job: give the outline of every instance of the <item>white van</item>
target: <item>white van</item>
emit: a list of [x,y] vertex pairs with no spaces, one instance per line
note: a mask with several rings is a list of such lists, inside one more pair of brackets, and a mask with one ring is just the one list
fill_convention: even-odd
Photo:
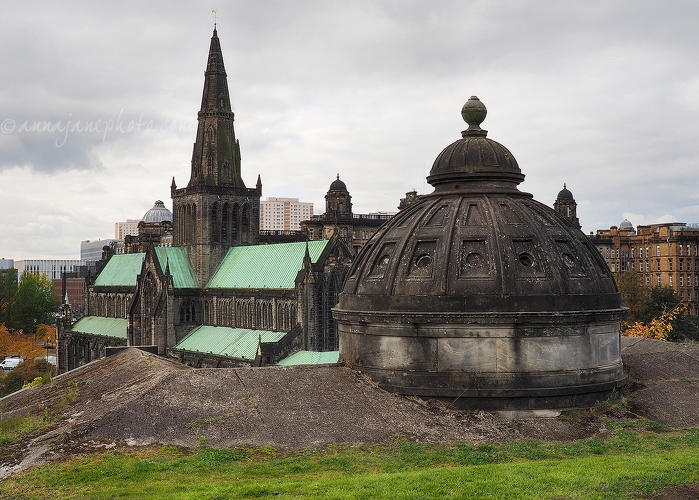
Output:
[[4,371],[9,371],[13,370],[16,366],[25,360],[20,356],[11,356],[5,358],[0,364],[0,368]]

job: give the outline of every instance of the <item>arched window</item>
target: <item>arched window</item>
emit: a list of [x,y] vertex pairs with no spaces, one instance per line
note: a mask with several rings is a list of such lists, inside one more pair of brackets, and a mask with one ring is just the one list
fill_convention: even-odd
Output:
[[211,240],[214,244],[220,242],[220,230],[218,213],[219,207],[218,203],[214,203],[211,208],[210,215],[210,220],[211,224],[210,228],[211,234]]
[[249,244],[252,242],[251,227],[251,213],[249,205],[245,204],[242,209],[241,232],[241,243],[245,244]]
[[196,242],[196,211],[197,209],[195,204],[191,204],[190,207],[189,219],[188,223],[189,227],[188,234],[188,244],[192,244]]
[[231,227],[230,236],[230,241],[234,244],[239,242],[239,222],[240,218],[239,215],[240,209],[238,205],[234,204],[231,211],[231,220],[230,229]]
[[196,322],[196,311],[194,303],[189,300],[183,303],[180,307],[180,323],[192,323]]
[[221,216],[221,243],[226,244],[228,243],[229,225],[229,214],[230,208],[227,203],[223,205]]

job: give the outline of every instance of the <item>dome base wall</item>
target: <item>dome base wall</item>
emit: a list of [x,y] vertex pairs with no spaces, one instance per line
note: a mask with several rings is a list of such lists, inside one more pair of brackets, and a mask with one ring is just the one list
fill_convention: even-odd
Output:
[[428,323],[340,322],[340,359],[367,374],[390,392],[448,401],[458,408],[487,410],[562,409],[587,407],[607,397],[626,382],[620,355],[620,310],[614,319],[607,317],[602,321],[575,322],[558,314],[525,323],[480,324],[474,321],[461,323]]

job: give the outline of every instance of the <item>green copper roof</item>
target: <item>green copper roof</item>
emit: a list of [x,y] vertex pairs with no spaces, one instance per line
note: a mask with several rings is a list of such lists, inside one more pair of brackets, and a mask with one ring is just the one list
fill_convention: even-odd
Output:
[[136,286],[136,279],[141,270],[142,264],[144,259],[145,253],[113,255],[109,260],[104,268],[100,272],[95,281],[93,286]]
[[186,248],[182,247],[162,247],[158,246],[155,250],[161,269],[165,272],[166,266],[170,268],[170,273],[173,279],[173,284],[174,288],[196,288],[198,287],[194,273],[189,260]]
[[281,366],[307,365],[324,364],[334,364],[339,362],[339,351],[315,352],[317,351],[298,351],[276,363]]
[[75,323],[72,327],[72,331],[81,333],[125,339],[127,338],[127,334],[128,320],[120,318],[112,318],[93,316],[85,316]]
[[[302,265],[306,247],[306,242],[233,247],[229,250],[224,259],[208,283],[206,288],[247,288],[270,289],[293,289],[296,276]],[[316,262],[328,243],[328,240],[308,241],[309,254],[312,262]]]
[[173,349],[195,352],[209,353],[222,356],[226,356],[241,359],[247,359],[254,360],[256,356],[260,339],[264,342],[277,342],[284,336],[286,332],[277,332],[225,327],[218,327],[203,325],[194,329],[176,345]]

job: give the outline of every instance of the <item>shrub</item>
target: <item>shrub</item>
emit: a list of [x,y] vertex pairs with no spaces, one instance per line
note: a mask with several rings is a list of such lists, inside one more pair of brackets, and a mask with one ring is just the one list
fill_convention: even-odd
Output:
[[26,361],[18,365],[4,378],[2,390],[4,396],[21,389],[26,384],[32,383],[37,377],[45,380],[54,374],[55,367],[43,359],[36,361]]

